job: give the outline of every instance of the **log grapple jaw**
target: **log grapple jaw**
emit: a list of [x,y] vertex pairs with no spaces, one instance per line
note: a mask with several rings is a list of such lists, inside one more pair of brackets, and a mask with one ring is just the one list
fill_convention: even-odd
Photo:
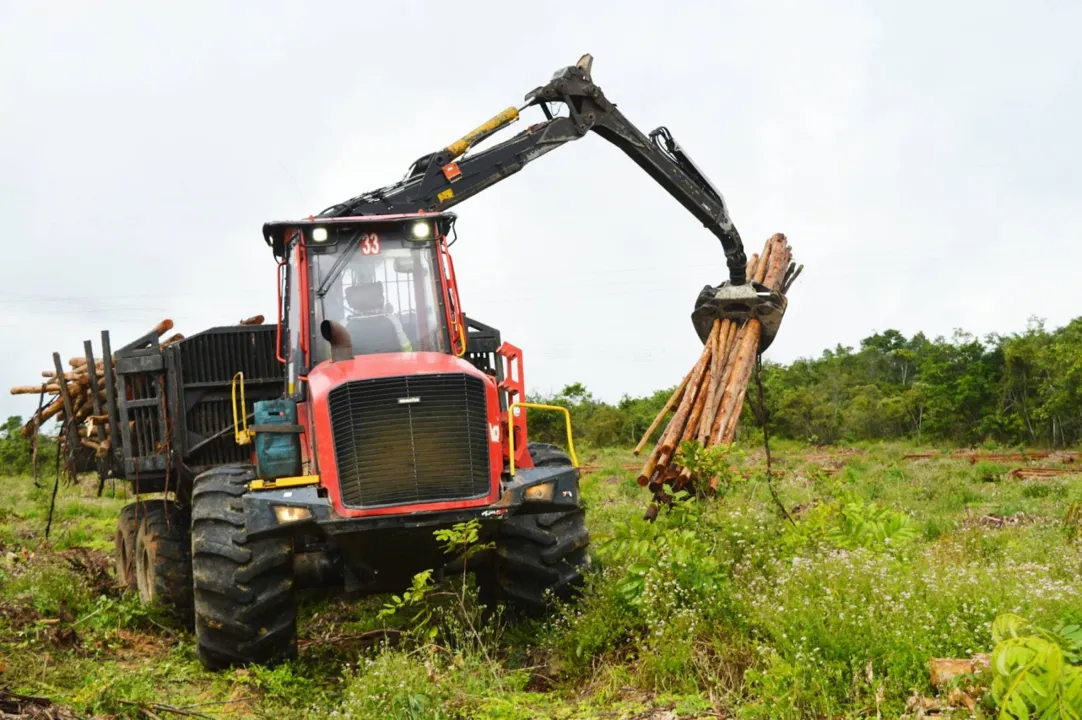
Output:
[[760,352],[766,349],[775,338],[787,306],[787,299],[784,295],[761,284],[750,280],[744,284],[736,285],[726,282],[718,286],[705,286],[697,297],[691,319],[700,340],[705,343],[710,334],[715,319],[723,320],[730,319],[741,324],[751,319],[759,320],[761,327]]

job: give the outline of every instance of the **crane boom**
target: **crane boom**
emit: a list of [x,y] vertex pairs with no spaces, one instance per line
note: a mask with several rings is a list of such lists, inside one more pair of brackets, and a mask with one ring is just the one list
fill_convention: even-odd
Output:
[[[584,55],[576,65],[559,70],[547,84],[529,92],[522,108],[510,107],[450,145],[416,160],[402,181],[358,196],[325,209],[320,215],[327,217],[447,210],[515,173],[537,158],[593,131],[620,149],[719,238],[725,254],[731,285],[745,285],[747,261],[739,234],[730,217],[723,197],[677,143],[667,128],[661,126],[646,136],[611,103],[591,78],[592,56]],[[519,119],[521,110],[539,105],[546,119],[499,143],[471,154],[464,155],[473,146]],[[556,116],[549,106],[555,102],[563,105],[568,114]]]

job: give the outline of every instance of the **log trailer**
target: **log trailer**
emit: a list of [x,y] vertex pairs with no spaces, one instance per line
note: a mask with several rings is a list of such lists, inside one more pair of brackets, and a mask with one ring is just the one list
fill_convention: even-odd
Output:
[[[589,55],[527,95],[525,106],[507,109],[461,139],[414,162],[403,181],[356,197],[302,220],[266,223],[262,233],[277,262],[278,316],[275,325],[218,327],[162,347],[153,332],[111,354],[103,332],[107,404],[112,437],[111,472],[129,481],[137,494],[162,493],[162,499],[132,503],[120,512],[116,536],[117,577],[147,602],[164,602],[194,626],[199,658],[208,667],[274,662],[296,654],[295,588],[338,585],[362,593],[402,589],[419,570],[448,568],[453,562],[434,541],[432,531],[475,518],[495,549],[474,566],[485,598],[528,613],[542,613],[550,597],[568,598],[581,582],[589,545],[569,421],[567,450],[528,441],[525,396],[523,353],[496,330],[464,314],[450,253],[456,218],[449,208],[493,185],[549,151],[594,132],[619,147],[721,240],[730,281],[701,291],[691,320],[702,339],[716,317],[762,317],[765,328],[776,327],[785,301],[746,279],[743,246],[720,194],[663,127],[645,136],[626,119],[591,80]],[[466,152],[512,122],[528,107],[541,108],[544,120],[485,150]]]

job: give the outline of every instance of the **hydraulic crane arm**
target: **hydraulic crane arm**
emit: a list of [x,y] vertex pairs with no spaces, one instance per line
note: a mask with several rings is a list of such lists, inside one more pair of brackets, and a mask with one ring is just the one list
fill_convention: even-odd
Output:
[[[619,148],[710,230],[723,244],[730,280],[719,286],[704,286],[696,301],[691,321],[704,343],[716,320],[727,318],[742,321],[751,318],[760,320],[763,333],[760,351],[771,343],[787,307],[784,296],[746,278],[747,260],[739,234],[730,218],[722,196],[663,126],[644,136],[608,99],[591,78],[592,56],[584,55],[576,65],[557,71],[549,82],[527,94],[522,108],[508,108],[453,143],[414,162],[401,182],[361,195],[322,211],[322,218],[446,210],[515,173],[539,157],[593,131]],[[465,155],[469,149],[517,120],[521,111],[533,106],[540,107],[546,119],[493,146]],[[550,104],[563,104],[567,115],[554,115]]]
[[[509,108],[445,148],[417,159],[402,182],[358,196],[324,210],[320,216],[347,216],[444,210],[473,196],[518,171],[537,158],[592,131],[618,147],[718,237],[725,252],[731,285],[745,285],[747,261],[739,234],[731,220],[722,195],[682,150],[664,126],[645,136],[609,101],[591,78],[592,57],[586,54],[576,65],[559,70],[547,84],[528,93],[523,108]],[[469,148],[517,120],[521,110],[539,105],[547,119],[492,147],[462,157]],[[549,103],[560,103],[567,109],[567,115],[554,116]]]

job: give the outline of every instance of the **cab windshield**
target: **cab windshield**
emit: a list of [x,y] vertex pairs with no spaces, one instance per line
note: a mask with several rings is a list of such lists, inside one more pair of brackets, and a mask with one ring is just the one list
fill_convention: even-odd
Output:
[[330,344],[317,333],[323,319],[340,323],[351,335],[354,355],[416,351],[446,352],[449,338],[441,309],[435,248],[432,242],[418,243],[384,233],[360,232],[355,239],[312,254],[314,305],[313,365],[330,357]]

